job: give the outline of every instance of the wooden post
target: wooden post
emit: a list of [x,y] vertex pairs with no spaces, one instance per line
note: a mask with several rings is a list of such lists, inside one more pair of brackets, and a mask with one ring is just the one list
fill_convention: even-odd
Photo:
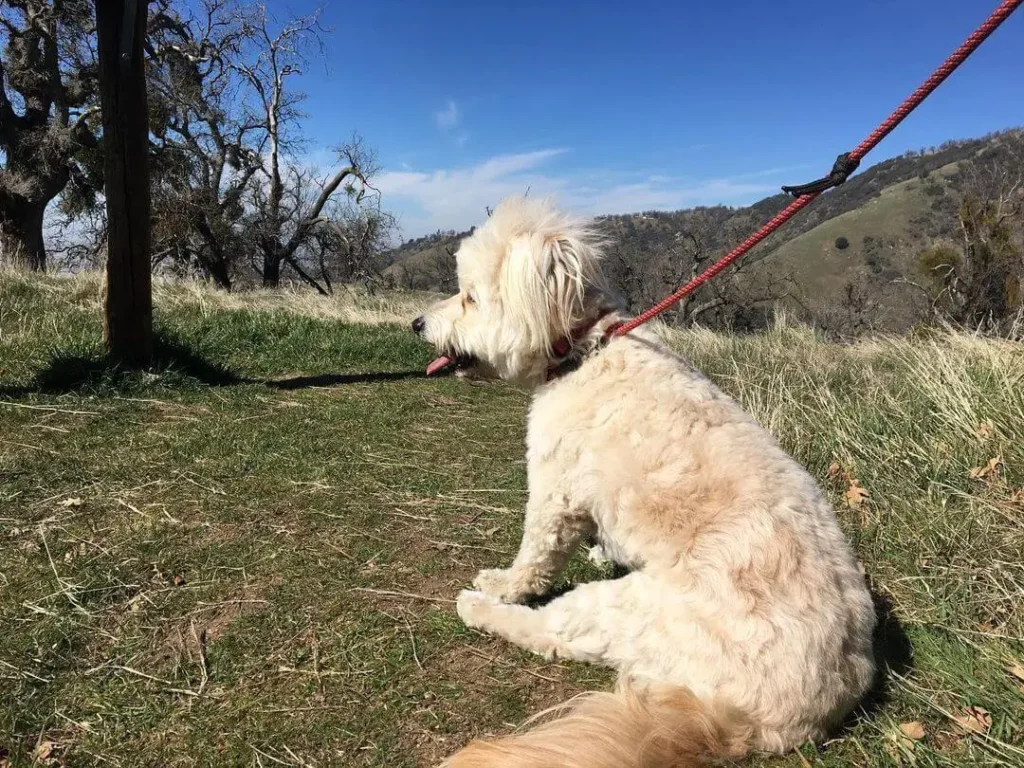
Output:
[[105,163],[105,188],[108,217],[108,257],[107,261],[105,342],[113,360],[142,368],[150,363],[153,349],[152,328],[152,297],[150,251],[150,194],[148,164],[148,116],[143,46],[147,20],[147,0],[95,0]]

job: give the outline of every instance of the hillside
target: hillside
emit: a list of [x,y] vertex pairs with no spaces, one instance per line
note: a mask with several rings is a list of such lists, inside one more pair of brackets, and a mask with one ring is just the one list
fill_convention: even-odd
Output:
[[[763,325],[769,308],[779,302],[801,317],[827,329],[848,332],[868,328],[900,332],[928,314],[928,298],[907,282],[921,282],[918,254],[932,243],[957,236],[956,214],[969,170],[981,158],[1019,164],[1021,160],[1001,150],[1006,137],[1020,134],[1010,132],[909,153],[864,169],[840,187],[825,193],[749,257],[752,264],[734,276],[728,306],[700,319],[710,325]],[[643,307],[668,292],[686,277],[695,257],[708,261],[728,250],[781,209],[792,199],[781,193],[744,208],[712,207],[668,212],[656,211],[600,217],[599,222],[609,237],[608,266],[634,307]],[[405,243],[393,251],[387,274],[395,284],[422,290],[449,290],[452,286],[453,252],[464,233],[440,233]],[[758,287],[785,279],[785,286],[770,292],[770,302]],[[762,305],[763,312],[750,314],[754,304]],[[849,244],[840,250],[836,244],[841,237]]]
[[[429,297],[254,291],[237,297],[197,285],[157,281],[158,366],[142,375],[112,369],[102,359],[101,282],[95,275],[60,278],[0,272],[0,711],[0,766],[430,766],[474,736],[506,732],[528,716],[586,690],[610,690],[613,675],[595,666],[542,659],[462,625],[452,600],[479,569],[507,565],[519,541],[526,484],[523,452],[527,397],[514,386],[422,376],[431,354],[407,329],[407,320]],[[742,404],[818,479],[837,509],[876,596],[881,621],[875,651],[886,669],[870,699],[827,743],[781,757],[754,757],[755,768],[1024,766],[1024,619],[1021,512],[1024,495],[1024,402],[1018,344],[948,331],[833,345],[805,327],[779,327],[743,337],[704,330],[665,331],[669,342]],[[565,576],[567,583],[606,577],[579,552]]]

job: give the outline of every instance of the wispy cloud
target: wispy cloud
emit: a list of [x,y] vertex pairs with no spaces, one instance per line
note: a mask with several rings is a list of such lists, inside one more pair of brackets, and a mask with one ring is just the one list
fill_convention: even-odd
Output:
[[434,117],[435,123],[440,130],[445,131],[451,131],[458,127],[461,122],[462,117],[460,109],[457,103],[453,100],[448,100],[446,107],[434,113]]
[[387,171],[379,176],[376,183],[383,193],[385,205],[399,214],[404,236],[413,237],[441,229],[466,229],[484,219],[486,206],[492,206],[503,197],[528,192],[540,196],[553,196],[566,208],[582,215],[614,214],[656,209],[670,210],[693,206],[718,204],[741,205],[750,203],[779,189],[771,178],[790,169],[780,168],[752,172],[733,177],[697,179],[664,175],[632,175],[598,171],[557,172],[552,166],[557,159],[566,154],[566,149],[552,148],[530,152],[495,156],[469,166],[428,171],[401,170]]

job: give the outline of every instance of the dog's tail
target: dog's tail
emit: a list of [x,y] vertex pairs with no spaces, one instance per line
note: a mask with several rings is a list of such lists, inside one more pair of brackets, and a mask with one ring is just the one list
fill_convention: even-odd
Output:
[[590,693],[555,708],[564,712],[561,716],[523,733],[492,741],[474,741],[443,764],[442,768],[688,768],[704,765],[710,761],[742,757],[748,750],[752,730],[739,717],[723,712],[716,712],[695,697],[688,689],[679,687],[659,687],[636,689],[626,684],[615,693]]

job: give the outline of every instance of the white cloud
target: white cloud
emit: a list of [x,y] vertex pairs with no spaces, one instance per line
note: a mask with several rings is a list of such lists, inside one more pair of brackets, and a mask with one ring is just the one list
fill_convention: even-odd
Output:
[[527,193],[539,196],[554,196],[565,208],[582,215],[616,214],[656,209],[670,210],[700,205],[726,204],[739,205],[748,204],[778,190],[778,185],[768,178],[787,169],[769,169],[727,178],[697,179],[660,175],[632,176],[601,171],[560,173],[550,169],[550,163],[567,151],[553,148],[531,152],[496,156],[470,166],[429,171],[399,170],[383,172],[375,181],[383,196],[384,205],[399,215],[404,237],[414,237],[441,229],[465,230],[485,219],[485,209],[508,195]]
[[443,131],[449,131],[454,129],[461,123],[461,112],[457,104],[454,100],[448,100],[447,105],[445,108],[434,113],[434,119],[438,128]]

